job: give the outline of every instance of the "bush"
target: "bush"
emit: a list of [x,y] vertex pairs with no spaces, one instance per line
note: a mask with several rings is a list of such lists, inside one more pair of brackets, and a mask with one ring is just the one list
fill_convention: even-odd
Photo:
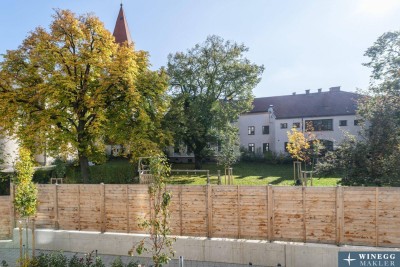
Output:
[[[104,183],[109,184],[125,184],[134,182],[134,177],[137,176],[137,171],[134,165],[129,162],[130,161],[123,159],[125,160],[112,160],[104,164],[91,166],[89,167],[90,177],[89,183],[94,184]],[[76,166],[69,166],[66,170],[66,183],[81,183],[83,182],[80,175],[80,168]]]
[[240,149],[241,156],[240,160],[246,162],[263,162],[264,160],[263,154],[262,153],[250,152],[247,148],[242,146]]
[[46,169],[40,169],[36,170],[33,176],[32,181],[35,183],[44,184],[48,184],[52,175],[52,170]]
[[283,153],[278,153],[270,151],[266,152],[265,152],[263,156],[264,156],[264,161],[269,164],[275,164],[273,165],[280,164],[285,164],[290,163],[292,162],[292,158],[288,155]]

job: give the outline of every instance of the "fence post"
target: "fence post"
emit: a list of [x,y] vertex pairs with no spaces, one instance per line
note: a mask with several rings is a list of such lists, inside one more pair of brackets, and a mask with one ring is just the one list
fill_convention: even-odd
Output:
[[127,183],[126,188],[126,205],[127,221],[127,233],[130,233],[130,226],[129,211],[129,186]]
[[237,221],[238,225],[238,239],[242,238],[241,237],[241,213],[240,196],[240,188],[238,184],[237,186],[237,209],[238,223]]
[[209,169],[208,171],[207,169],[207,185],[211,184],[210,183]]
[[58,186],[60,185],[56,184],[54,185],[55,191],[55,197],[54,195],[55,201],[55,207],[54,207],[56,215],[55,228],[57,230],[59,230],[59,215],[58,198]]
[[11,181],[10,186],[10,221],[11,219],[10,223],[11,231],[10,230],[11,236],[12,240],[13,238],[13,234],[15,226],[16,228],[16,223],[15,216],[16,218],[14,204],[15,188],[13,183]]
[[221,185],[221,175],[220,170],[216,171],[218,172],[218,185]]
[[106,214],[105,207],[106,209],[105,201],[106,203],[105,196],[105,184],[103,183],[101,183],[102,189],[102,200],[101,217],[101,231],[103,234],[106,230],[106,220],[105,215]]
[[343,201],[344,203],[343,196],[343,189],[340,185],[336,187],[336,243],[339,247],[340,246],[343,240],[342,239],[344,226],[343,217]]
[[182,202],[182,195],[183,189],[182,191],[182,186],[179,186],[179,215],[180,231],[180,236],[184,235],[183,234],[183,219]]
[[207,195],[206,193],[207,201],[207,237],[210,238],[212,237],[212,199],[211,195],[212,193],[212,189],[210,184],[208,184],[207,186],[206,184]]
[[273,216],[273,204],[274,206],[273,199],[273,189],[271,184],[269,184],[267,188],[267,197],[268,201],[267,203],[267,207],[268,213],[267,211],[268,217],[268,239],[271,243],[272,242],[274,238],[273,231],[273,223],[274,225]]

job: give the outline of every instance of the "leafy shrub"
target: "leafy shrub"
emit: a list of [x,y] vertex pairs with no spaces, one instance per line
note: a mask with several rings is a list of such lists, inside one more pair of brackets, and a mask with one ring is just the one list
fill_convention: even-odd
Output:
[[264,161],[264,157],[263,157],[262,153],[251,152],[245,147],[241,146],[240,149],[241,157],[241,161],[248,162],[262,162]]
[[68,266],[68,258],[61,252],[52,252],[54,253],[46,254],[41,253],[36,259],[37,262],[37,266],[45,266],[60,267],[64,267]]
[[54,252],[46,254],[41,253],[39,256],[32,260],[30,260],[29,267],[40,267],[44,266],[61,267],[105,267],[100,257],[94,257],[94,251],[90,252],[83,257],[78,257],[76,253],[70,260],[61,252]]
[[36,183],[42,184],[46,184],[49,183],[50,179],[52,175],[52,170],[44,169],[40,169],[36,170],[33,176],[32,181]]
[[[133,177],[137,176],[137,171],[134,165],[128,162],[128,160],[113,160],[104,164],[91,166],[89,167],[90,177],[89,183],[96,184],[102,183],[111,184],[120,184],[133,183],[134,181]],[[81,183],[82,181],[80,174],[80,169],[75,166],[69,166],[66,171],[66,183]]]
[[287,154],[282,153],[278,153],[271,151],[269,151],[264,153],[264,161],[269,164],[285,164],[290,163],[292,162],[292,158]]
[[64,178],[66,174],[66,164],[62,159],[58,158],[52,163],[56,166],[52,172],[52,176],[55,178]]

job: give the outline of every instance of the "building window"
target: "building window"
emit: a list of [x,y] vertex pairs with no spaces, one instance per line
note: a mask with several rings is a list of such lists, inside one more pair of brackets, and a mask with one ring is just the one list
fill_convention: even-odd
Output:
[[339,126],[347,126],[347,120],[340,120],[339,122]]
[[287,146],[288,144],[288,142],[284,142],[284,151],[287,152],[288,152]]
[[331,119],[321,119],[319,120],[307,120],[305,121],[306,125],[306,130],[309,131],[333,131],[333,120]]
[[269,126],[262,126],[262,134],[265,134],[263,135],[268,134],[269,134]]
[[281,123],[280,126],[281,129],[287,129],[287,125],[288,127],[287,123]]
[[255,133],[255,127],[253,126],[248,126],[248,135],[254,135]]
[[354,120],[354,126],[359,126],[361,122],[360,120]]
[[254,153],[255,151],[255,144],[253,143],[249,143],[248,146],[248,150],[250,153]]
[[263,153],[265,153],[269,151],[269,143],[263,143]]
[[333,142],[329,140],[325,140],[321,139],[320,141],[324,147],[324,150],[327,151],[333,151]]
[[300,128],[300,122],[295,122],[294,124],[293,122],[292,128]]

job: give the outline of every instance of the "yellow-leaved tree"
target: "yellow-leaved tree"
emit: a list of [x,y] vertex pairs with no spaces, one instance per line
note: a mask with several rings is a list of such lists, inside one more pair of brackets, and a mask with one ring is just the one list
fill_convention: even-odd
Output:
[[315,162],[321,151],[324,148],[321,142],[312,131],[313,131],[312,127],[308,126],[306,128],[306,132],[299,131],[296,127],[287,132],[288,142],[286,148],[294,160],[300,162],[300,168],[298,171],[296,165],[294,162],[295,174],[295,179],[298,179],[301,171],[303,168],[301,164],[304,163],[304,170],[307,170],[307,165],[311,165],[311,171],[314,168]]
[[166,92],[168,84],[167,75],[162,71],[149,71],[148,53],[141,51],[135,51],[132,44],[118,45],[112,35],[98,18],[93,15],[78,16],[67,10],[56,10],[49,30],[39,27],[29,34],[17,50],[8,50],[0,64],[0,134],[14,136],[18,138],[23,146],[29,148],[34,154],[46,151],[48,155],[72,154],[77,155],[81,169],[81,174],[85,183],[89,180],[88,161],[101,162],[105,160],[105,146],[106,142],[121,144],[133,151],[151,154],[159,153],[169,136],[160,130],[162,119],[166,111],[168,103]]

